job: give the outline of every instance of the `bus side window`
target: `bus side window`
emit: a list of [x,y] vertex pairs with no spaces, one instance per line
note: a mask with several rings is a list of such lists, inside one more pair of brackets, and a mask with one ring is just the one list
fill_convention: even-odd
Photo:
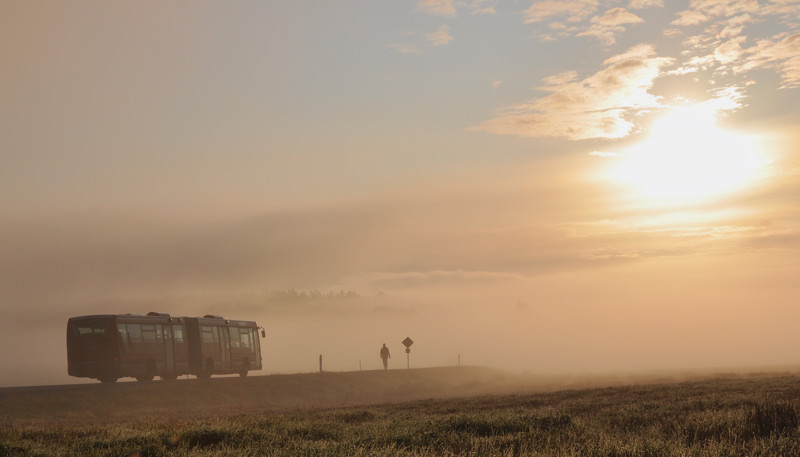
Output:
[[125,351],[130,354],[132,354],[140,352],[139,344],[141,343],[141,328],[140,324],[133,324],[130,323],[126,324],[118,324],[121,334],[123,327],[125,330],[125,334],[123,338],[123,343],[125,346]]
[[156,330],[156,326],[152,325],[142,325],[141,329],[142,331],[142,341],[145,343],[154,343],[158,342]]
[[228,329],[229,331],[231,348],[239,348],[240,346],[240,338],[239,329],[235,327],[232,327]]
[[205,343],[218,343],[218,335],[215,327],[207,326],[201,326],[202,342]]
[[142,339],[141,332],[141,328],[140,324],[127,324],[128,343],[132,344],[136,344],[141,343]]
[[173,335],[173,339],[174,343],[184,343],[183,329],[183,325],[173,325],[172,327]]
[[124,344],[129,344],[129,337],[126,324],[118,324],[118,331],[120,339],[120,342]]
[[248,329],[240,329],[241,348],[242,347],[248,349],[252,349],[251,342],[251,336],[252,330]]

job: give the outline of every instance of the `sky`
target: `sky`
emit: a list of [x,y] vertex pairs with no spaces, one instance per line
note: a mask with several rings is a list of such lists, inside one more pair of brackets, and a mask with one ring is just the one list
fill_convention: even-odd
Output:
[[65,325],[70,315],[161,312],[182,315],[214,314],[256,321],[265,328],[264,374],[315,371],[321,353],[329,370],[378,369],[381,343],[392,349],[394,369],[403,366],[402,338],[413,338],[412,366],[472,364],[536,373],[588,373],[800,364],[800,254],[800,0],[370,0],[219,3],[200,1],[114,3],[93,1],[0,2],[0,345],[27,350],[0,352],[0,385],[76,382],[66,375]]

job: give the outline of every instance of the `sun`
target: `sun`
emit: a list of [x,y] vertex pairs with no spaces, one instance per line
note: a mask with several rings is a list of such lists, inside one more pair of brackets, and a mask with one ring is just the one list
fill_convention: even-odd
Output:
[[636,196],[654,203],[666,203],[695,202],[732,193],[747,188],[759,178],[767,162],[763,150],[753,136],[726,130],[718,126],[716,121],[717,112],[705,105],[697,105],[674,108],[654,122],[647,137],[641,142],[627,149],[609,171],[609,178],[627,188]]

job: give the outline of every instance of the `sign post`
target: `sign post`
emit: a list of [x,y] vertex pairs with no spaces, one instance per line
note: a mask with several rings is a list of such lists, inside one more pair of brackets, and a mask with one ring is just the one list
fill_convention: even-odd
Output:
[[415,342],[408,337],[406,337],[402,342],[402,344],[406,347],[405,351],[407,356],[407,369],[410,369],[410,346]]

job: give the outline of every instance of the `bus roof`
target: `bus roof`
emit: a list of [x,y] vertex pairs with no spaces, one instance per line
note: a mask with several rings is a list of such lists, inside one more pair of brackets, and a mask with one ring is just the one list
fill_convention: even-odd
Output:
[[221,325],[229,325],[245,327],[257,327],[256,321],[232,320],[225,319],[221,316],[215,316],[207,315],[203,317],[173,317],[166,313],[161,313],[151,312],[146,315],[126,313],[127,314],[104,314],[77,316],[69,318],[70,321],[74,320],[93,319],[115,319],[119,321],[140,322],[183,322],[189,319],[195,319],[200,323]]
[[195,318],[199,323],[208,324],[214,324],[219,325],[224,323],[230,325],[248,327],[257,327],[256,321],[248,321],[234,320],[224,319],[223,317],[219,316],[208,317],[208,315],[205,317],[201,317]]

